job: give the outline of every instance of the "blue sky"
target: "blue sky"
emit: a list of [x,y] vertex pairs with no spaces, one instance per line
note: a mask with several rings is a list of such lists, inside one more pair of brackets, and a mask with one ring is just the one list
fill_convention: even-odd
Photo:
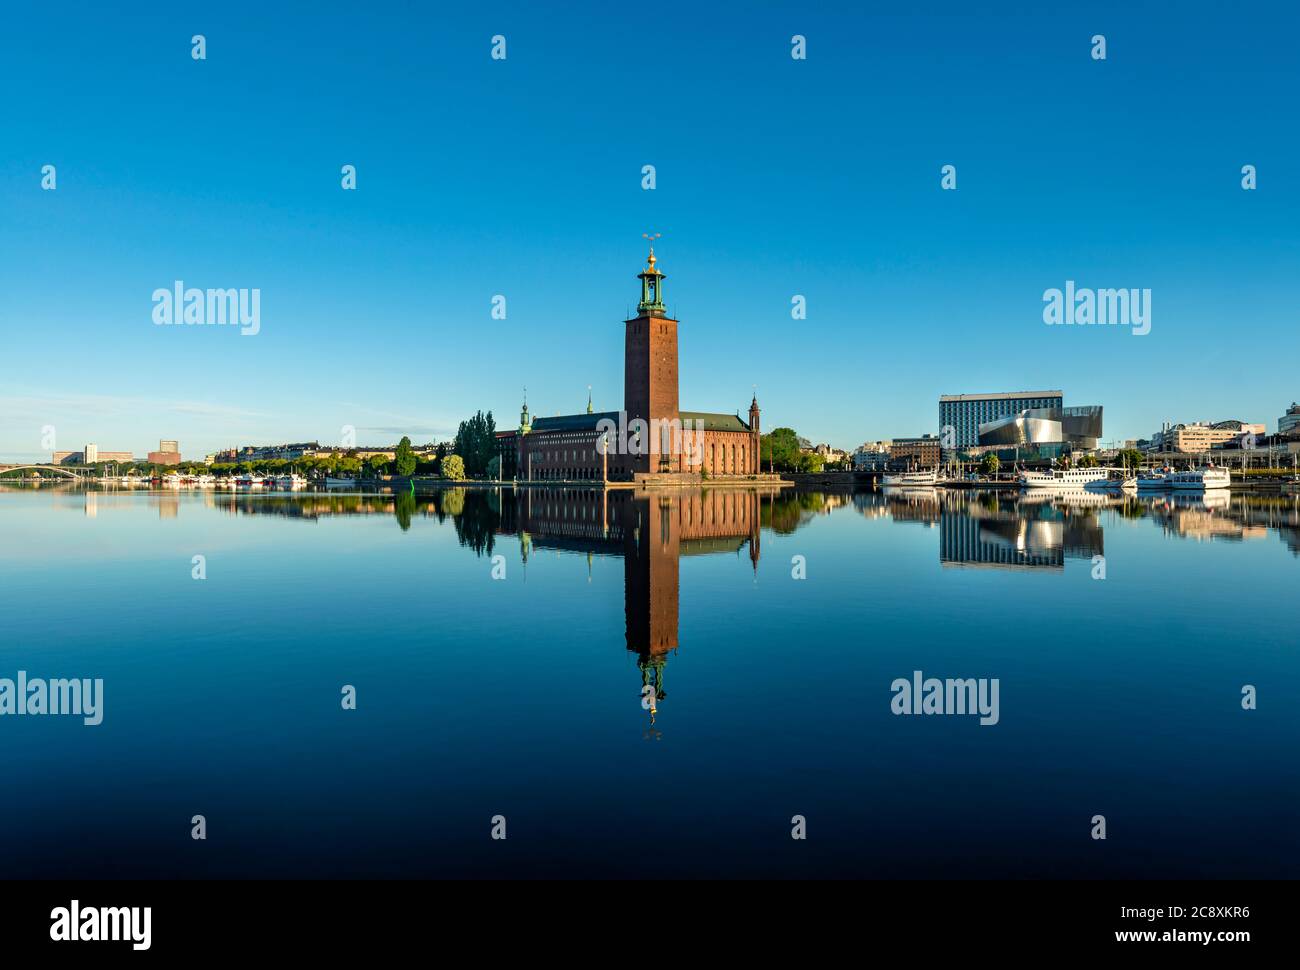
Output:
[[[0,37],[0,457],[36,456],[44,424],[56,427],[59,448],[145,451],[175,437],[188,457],[232,444],[337,438],[351,424],[361,443],[450,437],[460,419],[482,407],[513,425],[525,383],[535,414],[581,410],[589,383],[599,410],[621,405],[623,316],[636,300],[644,231],[655,229],[670,308],[679,317],[683,408],[743,412],[756,384],[767,428],[784,425],[838,445],[935,430],[942,393],[1063,388],[1067,404],[1104,404],[1107,440],[1148,435],[1163,421],[1236,418],[1275,425],[1297,388],[1300,179],[1298,12],[1289,4],[1008,5],[1003,13],[930,3],[913,14],[845,4],[457,4],[67,4],[14,8]],[[261,288],[261,331],[153,326],[151,293],[180,279],[193,286]],[[1082,286],[1151,288],[1152,329],[1045,327],[1041,293],[1070,279]],[[1241,165],[1257,165],[1259,189],[1241,190]],[[358,190],[340,189],[341,165],[357,166]],[[958,190],[939,189],[943,164],[957,166]],[[790,58],[791,35],[807,36],[807,60]],[[508,299],[507,320],[489,318],[493,294]],[[792,295],[807,297],[807,320],[790,319]],[[57,190],[40,190],[44,164],[57,166]],[[507,37],[507,60],[490,59],[493,34]],[[1107,60],[1089,56],[1094,33],[1107,36]],[[206,36],[207,60],[191,59],[191,35]],[[657,189],[641,189],[642,165],[656,165]]]

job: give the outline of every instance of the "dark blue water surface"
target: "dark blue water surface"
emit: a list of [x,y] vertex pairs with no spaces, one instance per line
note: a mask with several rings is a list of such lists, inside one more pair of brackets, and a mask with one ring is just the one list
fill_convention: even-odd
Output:
[[[0,488],[1,676],[103,678],[104,723],[54,716],[0,716],[0,877],[449,876],[1300,877],[1300,517],[1295,498],[1067,500],[966,493],[452,490],[430,496],[109,492],[5,486]],[[982,727],[976,716],[893,715],[891,683],[919,669],[925,676],[999,679],[1000,723]],[[208,839],[191,839],[193,815],[206,816]],[[1091,838],[1093,815],[1106,816],[1107,840]],[[1242,686],[1257,688],[1258,709],[1242,709]],[[805,816],[807,839],[791,839],[792,816]],[[356,687],[357,710],[341,707],[343,685]],[[641,687],[661,695],[651,723]],[[506,817],[506,840],[491,839],[494,815]],[[205,556],[207,579],[192,579],[193,556]]]

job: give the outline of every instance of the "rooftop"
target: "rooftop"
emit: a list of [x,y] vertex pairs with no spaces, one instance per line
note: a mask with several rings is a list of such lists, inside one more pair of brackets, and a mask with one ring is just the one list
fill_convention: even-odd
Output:
[[751,432],[750,426],[742,419],[738,415],[706,412],[679,411],[680,418],[684,425],[688,421],[701,423],[704,431],[714,431]]
[[992,400],[1007,400],[1027,398],[1063,397],[1063,390],[1039,390],[1035,391],[1001,392],[997,393],[940,395],[940,403]]

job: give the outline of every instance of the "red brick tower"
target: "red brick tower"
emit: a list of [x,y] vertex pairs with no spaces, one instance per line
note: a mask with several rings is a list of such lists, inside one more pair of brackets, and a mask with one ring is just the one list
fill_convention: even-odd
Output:
[[664,275],[655,268],[656,259],[651,246],[646,268],[638,276],[643,286],[637,316],[626,322],[625,347],[625,383],[624,406],[629,424],[636,418],[646,421],[647,453],[629,455],[632,472],[681,472],[680,442],[674,444],[671,433],[655,428],[654,420],[679,421],[677,320],[667,317],[663,296]]

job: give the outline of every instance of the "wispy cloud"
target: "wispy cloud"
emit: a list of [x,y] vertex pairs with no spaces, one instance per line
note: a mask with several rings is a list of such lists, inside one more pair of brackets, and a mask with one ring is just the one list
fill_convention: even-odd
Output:
[[[0,451],[5,457],[30,460],[42,454],[38,448],[80,449],[86,441],[96,441],[111,449],[130,449],[143,453],[157,437],[195,437],[226,440],[233,434],[246,434],[268,417],[264,412],[202,400],[134,395],[113,395],[66,392],[37,393],[21,387],[14,393],[0,394]],[[57,437],[46,437],[46,427],[53,428]]]
[[370,417],[388,419],[388,423],[368,425],[356,424],[358,433],[395,436],[409,435],[413,438],[447,438],[454,435],[458,422],[443,417],[415,416],[378,409],[354,402],[340,402],[340,408],[353,411]]
[[174,400],[136,396],[96,395],[56,393],[40,394],[24,393],[20,394],[0,395],[0,420],[11,424],[13,419],[41,419],[71,416],[78,417],[153,414],[168,413],[200,417],[249,419],[265,417],[265,413],[210,402],[189,400]]

